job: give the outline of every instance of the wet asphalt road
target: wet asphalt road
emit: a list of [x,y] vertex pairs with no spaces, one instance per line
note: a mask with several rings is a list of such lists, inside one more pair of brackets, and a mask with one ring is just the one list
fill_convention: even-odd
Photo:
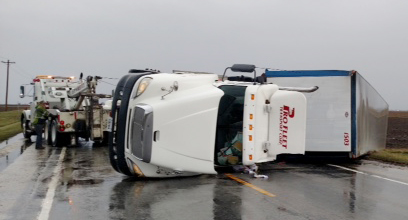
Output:
[[[233,179],[224,174],[156,180],[152,179],[141,180],[127,177],[115,172],[109,165],[107,147],[92,148],[90,144],[85,143],[79,148],[47,148],[43,150],[35,150],[34,145],[19,139],[13,143],[0,147],[1,160],[10,154],[20,155],[0,167],[0,219],[183,219],[348,219],[408,219],[408,169],[369,161],[362,161],[358,164],[343,164],[339,167],[323,164],[270,164],[262,167],[261,173],[269,176],[269,179],[255,179],[246,174],[233,173]],[[342,167],[353,169],[348,171]]]

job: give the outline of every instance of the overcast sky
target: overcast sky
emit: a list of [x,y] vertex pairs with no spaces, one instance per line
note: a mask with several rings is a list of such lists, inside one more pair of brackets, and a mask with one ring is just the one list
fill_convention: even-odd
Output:
[[[35,75],[48,74],[67,76],[78,76],[81,71],[86,75],[96,75],[118,78],[125,74],[132,68],[150,68],[159,69],[163,72],[175,69],[222,73],[225,68],[235,63],[246,63],[279,69],[324,69],[357,70],[383,97],[389,104],[391,110],[408,110],[408,0],[269,0],[263,1],[223,0],[203,1],[185,0],[139,1],[133,0],[0,0],[0,60],[17,62],[10,67],[9,103],[29,103],[29,98],[22,99],[18,97],[20,84],[29,83]],[[6,65],[0,62],[0,103],[5,103]],[[108,92],[115,87],[102,82],[97,92]],[[104,80],[115,85],[117,80]]]

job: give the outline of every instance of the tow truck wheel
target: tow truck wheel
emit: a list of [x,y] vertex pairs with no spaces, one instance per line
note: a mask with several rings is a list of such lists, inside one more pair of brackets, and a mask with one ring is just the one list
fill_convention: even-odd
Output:
[[67,142],[69,136],[65,134],[58,132],[58,125],[56,120],[52,120],[51,124],[50,129],[51,145],[54,147],[61,147],[61,146],[69,144],[68,141]]
[[98,147],[107,146],[108,145],[109,137],[109,133],[104,131],[103,133],[103,137],[101,139],[94,141],[93,145],[94,147]]
[[44,138],[47,144],[50,145],[52,144],[51,137],[51,128],[50,130],[51,125],[50,120],[47,120],[44,127]]
[[78,134],[74,133],[76,134],[73,134],[75,139],[75,146],[79,146],[79,138]]
[[99,147],[103,146],[103,144],[101,140],[98,140],[94,141],[92,146],[95,147]]
[[32,132],[28,131],[27,127],[28,128],[29,121],[24,117],[22,120],[21,124],[21,128],[22,126],[24,138],[30,139],[31,135],[31,133]]
[[109,132],[105,131],[103,133],[102,143],[100,143],[104,146],[107,146],[109,141]]

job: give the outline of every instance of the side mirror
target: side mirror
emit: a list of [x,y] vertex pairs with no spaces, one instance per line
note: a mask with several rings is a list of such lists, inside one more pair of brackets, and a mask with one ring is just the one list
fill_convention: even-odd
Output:
[[20,86],[20,96],[19,94],[20,98],[24,98],[25,96],[25,91],[24,93],[25,87],[24,86]]

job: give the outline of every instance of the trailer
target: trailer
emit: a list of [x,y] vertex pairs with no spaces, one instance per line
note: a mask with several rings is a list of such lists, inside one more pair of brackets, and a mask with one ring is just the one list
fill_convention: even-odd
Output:
[[96,77],[89,76],[83,79],[82,72],[80,78],[49,75],[37,75],[30,84],[20,86],[20,98],[25,97],[25,87],[30,85],[33,92],[33,100],[30,104],[30,110],[24,110],[21,115],[21,124],[25,138],[30,138],[31,135],[36,135],[34,127],[31,122],[34,120],[34,115],[35,108],[38,102],[43,101],[46,103],[46,110],[50,113],[45,125],[44,132],[44,136],[47,143],[53,146],[73,145],[77,145],[79,138],[93,141],[97,144],[107,144],[108,136],[108,120],[110,112],[110,106],[104,106],[99,103],[99,98],[111,98],[111,95],[99,94],[95,93],[97,82],[102,77],[94,76]]
[[356,71],[328,70],[266,70],[265,72],[268,83],[275,83],[281,86],[291,87],[304,86],[318,86],[319,90],[313,93],[305,94],[308,101],[307,108],[306,151],[306,155],[325,156],[343,156],[354,158],[364,155],[371,151],[385,149],[388,118],[388,104],[374,88]]
[[130,176],[159,178],[203,174],[216,174],[215,167],[222,166],[243,165],[247,166],[276,160],[278,155],[287,154],[304,154],[306,127],[306,97],[298,91],[314,92],[318,87],[304,88],[284,88],[271,84],[266,84],[262,77],[257,77],[254,65],[237,64],[225,69],[224,76],[228,69],[235,72],[254,73],[254,77],[229,77],[228,80],[218,79],[219,75],[184,71],[177,71],[173,73],[162,73],[150,70],[132,70],[119,80],[113,99],[109,143],[109,153],[111,165],[116,171]]

